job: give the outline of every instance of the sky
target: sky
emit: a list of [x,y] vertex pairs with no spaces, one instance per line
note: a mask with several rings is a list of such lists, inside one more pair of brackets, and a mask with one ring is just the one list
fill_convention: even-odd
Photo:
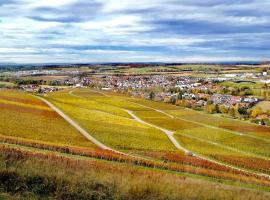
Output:
[[270,0],[132,0],[0,0],[0,63],[62,63],[125,62],[189,62],[270,61]]

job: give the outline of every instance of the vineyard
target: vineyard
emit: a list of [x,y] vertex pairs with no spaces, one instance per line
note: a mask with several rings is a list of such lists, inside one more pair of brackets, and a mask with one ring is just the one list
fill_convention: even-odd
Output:
[[[31,154],[38,160],[45,156],[47,161],[56,163],[59,155],[61,162],[73,162],[73,160],[80,160],[80,167],[84,168],[83,162],[92,162],[91,166],[98,167],[102,165],[102,170],[113,170],[115,165],[120,165],[128,171],[135,171],[140,168],[140,173],[145,174],[150,173],[152,178],[160,173],[165,173],[169,172],[175,174],[169,176],[179,176],[190,177],[195,180],[205,181],[209,184],[214,181],[230,184],[236,183],[242,186],[256,188],[270,191],[270,180],[266,175],[270,175],[270,136],[267,128],[241,122],[237,123],[237,128],[228,128],[228,126],[233,127],[234,123],[228,119],[219,118],[206,115],[174,106],[140,99],[136,99],[113,93],[104,93],[87,89],[68,89],[51,93],[41,97],[46,99],[75,121],[92,136],[103,144],[117,151],[125,153],[121,154],[100,148],[88,140],[44,102],[30,94],[13,90],[0,90],[0,135],[1,159],[5,159],[5,154],[11,154],[11,156],[23,155],[23,160],[28,160]],[[176,147],[162,130],[168,130],[174,132],[173,136],[181,146],[194,153],[194,156],[187,155]],[[145,123],[136,120],[127,111],[131,112]],[[240,130],[241,126],[246,128]]]
[[[241,122],[237,123],[238,127],[249,127],[250,130],[254,130],[254,132],[238,132],[236,128],[233,132],[228,129],[219,126],[219,124],[235,124],[233,120],[226,119],[218,117],[214,117],[189,110],[180,108],[170,105],[139,99],[134,99],[119,95],[116,97],[112,94],[105,94],[108,98],[104,98],[104,94],[86,91],[82,90],[78,92],[73,92],[73,94],[98,102],[113,102],[112,104],[125,109],[132,109],[137,116],[147,122],[172,131],[175,131],[175,136],[183,146],[195,152],[228,164],[260,172],[267,172],[269,175],[270,165],[269,155],[270,145],[270,136],[267,128]],[[248,163],[245,165],[236,162],[235,157],[240,157]],[[253,161],[255,158],[265,165],[254,166]],[[207,123],[201,120],[201,116],[209,118]],[[182,117],[174,116],[173,114],[178,113],[183,112]],[[139,106],[136,108],[129,108],[132,106]],[[181,137],[185,138],[185,140],[178,139]],[[263,133],[264,133],[264,137],[259,137]],[[253,137],[256,133],[258,137]],[[194,118],[197,114],[198,119]],[[226,159],[222,158],[227,155]],[[125,103],[129,103],[128,107]],[[184,143],[186,139],[188,142]],[[194,116],[190,118],[189,116]]]
[[8,136],[17,137],[23,139],[29,139],[38,142],[52,143],[53,144],[62,145],[78,146],[92,148],[96,147],[88,141],[82,136],[65,121],[52,110],[45,104],[34,97],[28,94],[22,92],[12,91],[8,91],[0,90],[0,110],[1,108],[0,117],[0,136]]

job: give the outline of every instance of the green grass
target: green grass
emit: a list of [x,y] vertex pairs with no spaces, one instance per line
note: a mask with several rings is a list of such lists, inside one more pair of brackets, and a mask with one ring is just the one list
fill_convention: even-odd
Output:
[[233,82],[222,82],[220,83],[219,84],[219,85],[224,86],[238,88],[246,87],[253,88],[257,88],[262,86],[263,85],[262,83],[258,83],[244,82],[237,83]]
[[4,82],[0,81],[0,88],[5,87],[12,87],[16,85],[10,82]]

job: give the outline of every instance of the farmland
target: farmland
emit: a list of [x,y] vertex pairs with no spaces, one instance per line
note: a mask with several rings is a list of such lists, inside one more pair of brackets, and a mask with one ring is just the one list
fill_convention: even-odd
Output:
[[256,107],[260,108],[264,111],[266,112],[270,110],[270,101],[261,101],[263,102],[259,102],[256,106]]
[[95,97],[91,100],[85,99],[67,94],[64,99],[62,95],[55,93],[47,97],[49,100],[66,113],[71,116],[77,121],[89,132],[100,141],[111,147],[113,147],[119,150],[128,151],[137,150],[135,151],[146,150],[166,150],[171,151],[175,150],[173,146],[161,132],[159,131],[136,122],[130,118],[126,112],[115,105],[120,106],[130,109],[143,109],[138,106],[129,106],[127,103],[109,100],[108,101],[101,96]]
[[240,120],[227,119],[223,117],[215,116],[208,115],[203,113],[199,113],[199,112],[186,109],[182,109],[184,110],[177,110],[169,111],[167,112],[171,114],[182,119],[188,120],[192,121],[196,123],[200,123],[221,129],[223,129],[234,132],[245,134],[254,137],[263,139],[268,140],[270,139],[270,135],[269,134],[270,128],[268,127],[264,127],[244,122],[238,121]]
[[83,147],[94,148],[96,147],[77,132],[77,131],[67,124],[67,123],[45,104],[34,97],[30,95],[25,93],[12,90],[4,91],[6,90],[0,90],[0,106],[1,110],[0,115],[0,132],[1,136],[9,136],[14,137],[21,138],[25,140],[31,140],[35,142],[43,142],[62,146],[66,145]]
[[[2,147],[4,152],[11,152],[14,157],[18,153],[28,160],[29,150],[39,152],[34,155],[35,162],[45,154],[52,153],[63,156],[68,156],[69,161],[65,158],[63,162],[71,162],[79,158],[83,160],[94,160],[95,165],[107,171],[110,164],[119,165],[128,171],[133,170],[137,167],[148,168],[139,173],[146,174],[150,173],[149,177],[154,177],[166,171],[174,173],[183,173],[189,177],[195,176],[203,181],[207,180],[214,181],[218,180],[230,183],[236,182],[243,187],[254,187],[259,189],[268,190],[270,182],[266,177],[257,175],[258,173],[270,174],[269,147],[267,134],[251,135],[257,137],[242,137],[232,133],[229,129],[223,128],[218,129],[209,122],[195,120],[193,111],[188,110],[170,105],[138,99],[130,98],[120,94],[87,89],[66,89],[54,92],[41,96],[53,104],[76,122],[97,140],[113,149],[128,154],[124,155],[100,149],[82,135],[62,118],[50,107],[44,102],[30,94],[14,90],[0,90],[1,119],[1,143],[9,146]],[[185,155],[181,150],[176,148],[164,133],[163,129],[172,131],[177,142],[188,150],[206,158]],[[46,156],[48,163],[56,162],[63,168],[62,163],[55,157]],[[130,112],[146,123],[141,123],[133,118],[129,113]],[[23,169],[18,169],[16,176],[23,177]],[[121,171],[118,166],[109,169]],[[10,165],[16,164],[17,161],[12,161]],[[33,170],[29,163],[29,171]],[[79,169],[84,168],[81,163]],[[236,168],[245,170],[241,172]],[[159,169],[158,173],[153,169]],[[62,176],[58,174],[54,176]]]
[[[145,121],[171,131],[175,131],[177,137],[185,135],[192,136],[201,140],[206,140],[209,144],[214,143],[216,144],[215,148],[220,149],[228,155],[233,152],[237,156],[241,156],[247,159],[253,159],[258,158],[263,162],[269,164],[269,149],[268,134],[262,135],[266,137],[260,138],[258,132],[254,132],[257,134],[256,138],[242,136],[238,134],[230,132],[230,130],[223,127],[221,129],[217,129],[217,125],[212,127],[212,123],[205,123],[200,119],[200,123],[194,118],[187,118],[190,116],[195,116],[196,112],[184,109],[178,109],[174,106],[158,103],[137,99],[131,99],[127,97],[119,95],[115,96],[111,93],[103,93],[96,91],[85,90],[81,89],[66,93],[73,97],[66,97],[65,100],[75,98],[82,98],[76,101],[78,103],[81,101],[97,102],[107,106],[112,106],[116,109],[127,109],[133,111],[136,116]],[[119,136],[123,139],[121,140],[117,138],[118,144],[113,143],[114,139],[112,139],[107,135],[98,136],[93,133],[97,138],[106,144],[121,150],[131,149],[130,148],[122,145],[129,143],[130,136],[125,143],[123,135]],[[133,146],[131,147],[136,152],[148,150],[171,151],[167,146],[162,146],[159,140],[159,148],[148,142],[148,144],[137,143],[145,147],[135,146],[137,140],[133,138],[132,141]],[[201,148],[200,152],[184,143],[187,148],[203,155],[225,162],[229,164],[236,165],[234,161],[230,162],[230,159],[222,160],[220,154],[217,156],[213,156],[207,153],[207,144],[203,148],[200,144],[196,146]],[[111,119],[106,117],[103,121],[101,115],[98,120],[102,120],[104,125],[110,120],[115,124],[114,120],[118,120],[117,126],[122,123],[126,123],[127,118],[119,119],[115,116]],[[181,113],[184,117],[183,119],[166,115],[166,112],[174,114],[177,113]],[[257,171],[261,171],[260,168],[256,168],[252,165],[242,166],[241,167]],[[129,130],[128,134],[134,133],[133,134],[139,141],[144,139],[139,138],[137,133]],[[111,130],[110,134],[116,131],[118,136],[121,132],[106,127],[106,131]],[[267,166],[261,170],[269,172],[269,165]],[[87,130],[98,133],[98,130],[93,128]],[[256,125],[250,125],[251,129],[256,129]],[[82,118],[78,117],[77,120],[82,122]],[[218,118],[221,122],[224,125],[222,118]],[[229,120],[225,119],[224,121],[231,124]],[[95,113],[91,111],[91,115],[95,116]],[[92,123],[85,123],[85,127]],[[55,93],[50,98],[59,94]],[[61,109],[67,109],[66,105]],[[73,115],[70,111],[71,116],[75,116],[75,112]],[[56,101],[56,105],[61,106]],[[205,118],[208,116],[202,114]],[[158,108],[162,110],[154,110]],[[206,122],[210,122],[211,118]],[[164,140],[167,140],[164,135]],[[100,132],[104,131],[102,128]],[[158,133],[162,136],[162,133]],[[79,115],[82,117],[83,114]]]

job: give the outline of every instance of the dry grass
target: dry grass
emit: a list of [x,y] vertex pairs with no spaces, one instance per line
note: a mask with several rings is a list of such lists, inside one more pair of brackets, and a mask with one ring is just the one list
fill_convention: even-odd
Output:
[[[200,180],[159,171],[133,167],[123,164],[109,164],[105,162],[76,160],[51,154],[44,154],[3,147],[2,145],[0,157],[0,186],[3,191],[11,195],[16,195],[23,198],[31,195],[36,198],[76,199],[167,199],[237,199],[241,200],[248,199],[266,199],[270,198],[269,193],[225,185],[218,183],[214,183],[204,180]],[[7,183],[7,177],[9,182]]]

